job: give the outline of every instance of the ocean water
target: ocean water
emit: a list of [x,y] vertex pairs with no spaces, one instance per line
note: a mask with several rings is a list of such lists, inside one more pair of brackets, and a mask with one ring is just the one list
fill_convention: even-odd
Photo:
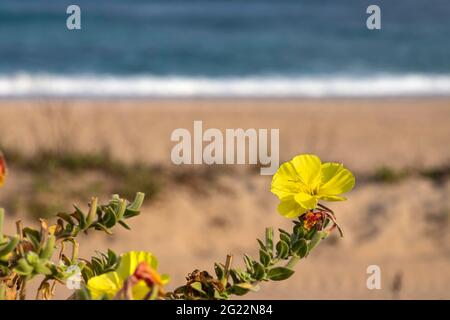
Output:
[[[151,96],[160,97],[223,96],[305,96],[309,97],[346,96],[450,95],[450,0],[440,0],[245,0],[0,0],[0,97],[45,96]],[[75,3],[81,7],[81,30],[71,31],[66,28],[66,7]],[[381,7],[381,30],[367,30],[366,25],[366,9],[372,3]]]

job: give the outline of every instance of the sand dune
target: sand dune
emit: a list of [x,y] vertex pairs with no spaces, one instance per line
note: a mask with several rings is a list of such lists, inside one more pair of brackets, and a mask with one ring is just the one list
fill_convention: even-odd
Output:
[[[450,198],[450,182],[447,176],[438,181],[413,174],[393,183],[374,182],[364,179],[382,166],[398,169],[409,168],[438,168],[449,165],[450,101],[443,99],[399,100],[284,100],[262,101],[255,100],[141,101],[104,101],[52,102],[3,101],[0,107],[0,142],[2,147],[17,150],[30,155],[42,148],[72,150],[85,152],[110,150],[114,157],[126,162],[140,161],[162,166],[172,173],[184,169],[170,164],[170,134],[174,128],[192,128],[192,120],[203,120],[205,126],[220,128],[279,128],[281,159],[286,160],[298,153],[310,152],[319,154],[325,160],[340,161],[357,173],[357,184],[346,202],[331,204],[345,232],[344,239],[332,236],[299,265],[293,278],[287,281],[263,285],[259,293],[245,296],[249,298],[300,299],[406,299],[449,299],[450,270]],[[203,178],[198,180],[199,188],[169,180],[156,198],[147,203],[141,215],[130,222],[133,231],[120,230],[111,237],[98,235],[82,240],[82,253],[87,255],[98,249],[111,248],[119,252],[134,249],[145,249],[153,252],[159,257],[161,270],[172,275],[171,288],[182,283],[187,273],[197,268],[211,271],[214,262],[223,260],[228,251],[238,257],[243,251],[256,256],[256,237],[261,237],[265,226],[289,228],[290,222],[276,213],[277,199],[269,193],[271,179],[245,167],[234,167],[219,173],[212,183]],[[0,192],[0,204],[34,177],[24,170],[12,167],[6,187]],[[368,290],[366,286],[366,268],[370,265],[380,265],[382,273],[382,290]],[[8,220],[8,230],[13,231],[13,222]],[[193,167],[193,173],[201,168]],[[57,296],[64,297],[64,291]]]

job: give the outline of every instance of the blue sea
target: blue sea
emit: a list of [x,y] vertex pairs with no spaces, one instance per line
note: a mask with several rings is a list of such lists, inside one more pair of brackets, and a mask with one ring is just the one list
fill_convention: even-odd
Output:
[[[450,0],[440,0],[182,0],[0,0],[0,97],[55,96],[93,96],[168,97],[289,97],[450,95]],[[67,8],[71,3],[81,7],[81,30],[68,30],[66,26]],[[375,4],[381,8],[381,30],[368,30],[366,26],[367,6]]]

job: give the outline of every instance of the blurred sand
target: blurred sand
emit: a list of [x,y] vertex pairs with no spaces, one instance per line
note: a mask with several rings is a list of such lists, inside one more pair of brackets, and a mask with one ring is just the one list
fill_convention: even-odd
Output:
[[129,161],[139,159],[153,163],[170,164],[170,151],[174,144],[170,139],[171,132],[178,127],[192,129],[194,120],[203,120],[203,128],[280,128],[280,159],[288,160],[295,154],[307,152],[320,154],[323,159],[338,159],[357,172],[366,172],[382,165],[395,167],[416,166],[436,166],[450,160],[449,138],[450,100],[444,99],[403,100],[381,99],[376,101],[368,100],[161,100],[152,101],[138,100],[130,102],[126,100],[110,101],[49,101],[43,100],[31,103],[26,101],[4,101],[0,103],[0,126],[1,142],[4,147],[14,147],[31,152],[44,148],[65,148],[69,150],[102,151],[107,147],[119,158]]
[[[446,99],[382,99],[378,100],[248,100],[62,101],[1,101],[0,106],[0,146],[30,154],[44,148],[83,151],[103,151],[106,147],[119,159],[128,162],[141,161],[166,167],[174,171],[187,169],[172,165],[170,161],[170,133],[177,128],[192,128],[192,120],[203,120],[204,128],[280,128],[280,160],[287,160],[299,153],[316,153],[325,161],[340,161],[356,173],[357,183],[355,190],[348,194],[349,201],[330,205],[336,212],[345,234],[343,240],[334,235],[297,266],[295,275],[287,281],[263,285],[259,293],[245,296],[258,299],[395,299],[450,299],[450,212],[450,180],[438,182],[414,175],[394,184],[358,182],[358,177],[370,174],[382,166],[394,168],[437,168],[450,164],[450,101]],[[214,183],[206,181],[202,193],[188,186],[169,181],[157,198],[144,208],[143,214],[130,222],[133,231],[120,230],[111,237],[96,235],[82,241],[82,254],[90,254],[97,249],[111,248],[119,252],[138,249],[153,251],[160,259],[160,270],[172,275],[171,288],[182,283],[187,273],[197,268],[211,271],[214,262],[223,260],[228,252],[235,254],[237,261],[240,253],[245,252],[255,256],[257,247],[256,238],[262,237],[265,226],[289,228],[291,223],[276,213],[277,199],[270,194],[270,178],[236,166],[221,173]],[[368,290],[366,286],[366,268],[370,265],[380,265],[382,273],[382,290]],[[17,172],[12,169],[6,187],[0,191],[0,201],[27,179],[31,179],[26,172]],[[7,227],[13,231],[12,217]]]

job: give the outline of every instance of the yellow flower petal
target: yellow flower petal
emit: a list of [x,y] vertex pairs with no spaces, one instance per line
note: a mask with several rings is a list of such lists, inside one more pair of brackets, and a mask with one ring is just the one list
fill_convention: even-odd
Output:
[[344,166],[339,163],[330,162],[322,164],[321,168],[322,174],[322,184],[326,183],[337,174],[342,170],[344,169]]
[[149,289],[145,282],[146,281],[140,280],[134,287],[133,285],[132,291],[133,299],[136,300],[142,300],[146,297],[149,292]]
[[291,161],[295,169],[298,174],[298,178],[300,178],[303,183],[308,186],[313,187],[320,183],[321,171],[321,166],[322,166],[320,158],[315,155],[307,154],[305,155],[301,155],[294,157]]
[[280,200],[286,197],[291,196],[300,191],[300,187],[296,181],[297,172],[291,162],[284,162],[280,167],[273,177],[272,181],[271,190],[273,194],[277,195]]
[[314,209],[317,205],[318,200],[317,197],[304,193],[297,193],[294,197],[295,201],[303,207],[303,208],[308,209]]
[[291,196],[291,199],[282,201],[278,206],[277,208],[279,213],[283,216],[287,218],[295,218],[305,213],[307,210],[299,205]]
[[[88,288],[92,298],[96,300],[105,297],[111,300],[123,286],[125,281],[134,273],[139,263],[146,262],[151,267],[156,270],[157,266],[157,259],[150,253],[142,251],[132,251],[121,256],[120,264],[116,271],[108,272],[108,273],[93,277],[88,280],[87,287]],[[139,281],[132,289],[133,299],[143,299],[150,290],[144,281]],[[168,282],[168,276],[163,276],[163,283]]]
[[140,262],[145,262],[151,267],[156,270],[158,263],[156,258],[150,253],[143,251],[132,251],[121,256],[120,265],[116,271],[119,275],[124,280],[128,277],[133,274]]
[[342,201],[347,199],[339,195],[351,190],[355,184],[355,178],[352,173],[341,164],[335,163],[326,163],[322,164],[320,158],[314,155],[308,154],[294,157],[291,161],[282,164],[272,179],[271,192],[278,196],[281,202],[278,207],[278,211],[284,216],[290,218],[294,218],[309,210],[316,209],[319,199],[327,201]]
[[123,284],[123,281],[119,277],[116,272],[108,272],[110,273],[103,274],[92,278],[88,280],[87,287],[91,295],[92,299],[97,300],[105,297],[111,300],[116,294]]
[[[112,299],[116,296],[117,292],[122,288],[123,282],[119,283],[119,279],[116,272],[110,272],[110,273],[91,278],[88,283],[88,288],[91,294],[92,300],[98,300],[103,298]],[[141,300],[145,298],[149,291],[149,289],[144,280],[140,280],[137,284],[133,286],[132,290],[133,300]]]
[[334,196],[350,191],[354,187],[355,183],[355,178],[351,172],[340,164],[334,163],[327,163],[322,166],[322,179],[323,183],[318,192],[319,197],[326,196]]
[[347,198],[339,196],[327,195],[321,195],[319,198],[319,199],[327,201],[343,201],[347,200]]

